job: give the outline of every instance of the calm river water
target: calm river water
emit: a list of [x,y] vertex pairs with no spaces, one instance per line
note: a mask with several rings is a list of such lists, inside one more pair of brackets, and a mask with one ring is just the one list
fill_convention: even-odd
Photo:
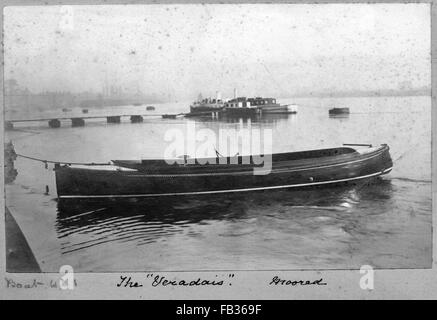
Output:
[[[183,130],[193,122],[198,129],[208,128],[217,133],[219,129],[246,128],[271,129],[273,134],[273,152],[280,152],[336,146],[346,143],[388,143],[395,166],[390,174],[368,185],[351,188],[337,188],[301,191],[288,190],[190,198],[179,197],[158,201],[129,201],[122,203],[57,203],[53,167],[47,170],[42,163],[20,158],[16,162],[18,176],[14,183],[6,187],[6,203],[26,237],[43,271],[58,272],[61,265],[70,264],[77,271],[133,271],[311,269],[337,269],[358,268],[365,263],[380,268],[427,268],[431,266],[432,233],[431,222],[431,97],[374,97],[369,98],[280,99],[281,103],[297,103],[300,107],[297,115],[266,117],[258,120],[204,121],[189,119],[162,119],[158,116],[146,117],[143,123],[130,124],[127,118],[122,124],[108,124],[103,120],[88,120],[85,127],[73,128],[67,119],[59,129],[49,129],[46,123],[16,126],[16,130],[6,132],[6,141],[12,140],[17,153],[50,160],[76,162],[107,162],[112,159],[134,159],[162,157],[168,143],[163,140],[167,130],[177,128]],[[146,111],[144,106],[130,106],[90,110],[88,115],[129,114],[154,114],[188,112],[189,103],[156,104],[156,111]],[[350,107],[351,115],[334,119],[328,116],[328,109],[334,107]],[[27,115],[5,112],[7,118],[57,116],[45,113]],[[58,116],[80,116],[80,109],[73,110]],[[44,195],[46,184],[50,190],[49,195]]]

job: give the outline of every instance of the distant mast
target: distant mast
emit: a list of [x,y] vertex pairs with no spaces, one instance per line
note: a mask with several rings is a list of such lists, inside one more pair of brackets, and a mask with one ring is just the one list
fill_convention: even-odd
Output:
[[237,94],[237,88],[234,88],[234,98],[236,99],[238,97]]

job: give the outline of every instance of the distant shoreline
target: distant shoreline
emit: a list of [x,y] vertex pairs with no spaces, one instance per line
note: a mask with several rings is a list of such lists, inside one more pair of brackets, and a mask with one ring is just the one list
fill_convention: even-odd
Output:
[[407,90],[403,91],[395,90],[371,91],[348,91],[328,93],[329,92],[300,93],[292,95],[291,98],[335,98],[358,97],[380,97],[419,96],[431,96],[431,89],[422,89],[420,90]]

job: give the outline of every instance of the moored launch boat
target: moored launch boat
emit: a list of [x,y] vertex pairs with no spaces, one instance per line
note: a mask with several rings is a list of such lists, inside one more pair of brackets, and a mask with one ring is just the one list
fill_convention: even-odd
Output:
[[349,108],[339,108],[335,107],[333,108],[328,111],[329,113],[329,115],[338,115],[349,114],[350,112]]
[[[393,166],[388,146],[384,144],[377,147],[370,146],[359,149],[346,146],[335,148],[271,154],[271,166],[266,167],[266,161],[269,157],[264,157],[264,163],[254,156],[240,156],[197,159],[191,158],[175,159],[178,163],[169,164],[164,159],[146,160],[113,160],[113,165],[99,168],[93,167],[62,165],[55,165],[57,192],[59,198],[125,198],[156,197],[182,195],[192,195],[255,191],[286,188],[298,188],[340,184],[373,178],[390,172]],[[265,170],[264,174],[254,174],[256,169]]]

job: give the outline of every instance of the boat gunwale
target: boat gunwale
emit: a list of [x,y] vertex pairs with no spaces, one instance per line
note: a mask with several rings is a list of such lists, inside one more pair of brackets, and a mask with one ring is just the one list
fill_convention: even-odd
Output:
[[[105,170],[89,168],[80,168],[68,166],[63,166],[56,169],[57,170],[83,170],[85,171],[103,174],[119,174],[125,177],[173,177],[208,176],[231,175],[253,175],[255,170],[260,170],[259,174],[262,174],[263,167],[248,166],[242,170],[241,168],[238,170],[234,167],[219,171],[218,170],[207,172],[181,172],[181,168],[183,171],[183,166],[179,167],[177,172],[149,172],[137,169],[127,170],[119,170],[118,167],[125,168],[125,167],[114,165],[115,170]],[[346,155],[324,157],[333,161],[326,161],[322,164],[314,164],[314,157],[312,160],[313,165],[307,165],[291,167],[289,163],[292,162],[296,165],[297,160],[291,160],[279,167],[275,166],[265,173],[270,174],[286,173],[290,172],[315,170],[335,166],[340,166],[353,163],[366,161],[379,156],[389,150],[388,145],[382,145],[375,150],[371,152],[363,154],[356,152],[350,153],[348,158],[340,162],[338,158]],[[353,158],[349,156],[353,154]],[[210,168],[214,168],[213,164]],[[235,166],[242,166],[240,165],[232,165]]]
[[[115,163],[130,163],[133,165],[144,165],[148,162],[151,164],[155,162],[161,165],[168,165],[167,161],[173,161],[183,167],[205,166],[209,165],[216,166],[220,165],[227,166],[240,166],[245,165],[250,166],[254,166],[254,164],[231,163],[231,159],[236,159],[259,157],[271,157],[273,163],[278,163],[290,161],[301,161],[320,159],[339,157],[343,155],[360,155],[356,148],[342,146],[344,147],[339,147],[298,151],[274,153],[270,154],[250,155],[227,156],[221,157],[197,158],[187,158],[188,161],[193,160],[198,162],[200,161],[206,164],[197,163],[191,164],[178,163],[178,161],[186,161],[182,158],[175,158],[167,160],[163,159],[156,159],[130,160],[110,160]],[[346,152],[344,153],[326,156],[318,156],[296,159],[277,161],[273,161],[274,157],[284,157],[294,155],[309,153],[325,152],[338,149],[337,150],[343,149],[346,150],[351,150],[351,152]],[[388,145],[383,144],[373,151],[376,152],[381,149],[388,148]],[[207,163],[211,160],[217,161],[218,158],[219,163]],[[220,159],[226,159],[226,163],[220,163]],[[122,168],[124,166],[118,165]]]

